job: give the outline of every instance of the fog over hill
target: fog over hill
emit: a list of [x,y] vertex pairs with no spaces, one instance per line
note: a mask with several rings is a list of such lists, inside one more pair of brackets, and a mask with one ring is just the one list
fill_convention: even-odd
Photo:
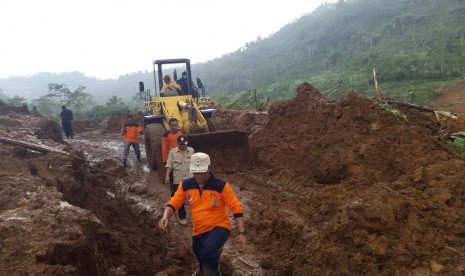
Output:
[[[200,77],[207,88],[208,93],[214,97],[231,96],[248,89],[258,89],[262,95],[268,95],[275,99],[291,96],[297,83],[308,81],[323,91],[341,83],[345,91],[354,90],[364,93],[372,89],[371,69],[378,68],[379,80],[384,83],[418,80],[425,81],[461,78],[465,76],[465,0],[432,0],[428,1],[414,0],[393,0],[389,1],[375,0],[342,0],[336,3],[323,4],[313,12],[302,17],[284,26],[270,37],[257,39],[248,43],[236,51],[207,62],[193,65],[193,77]],[[43,73],[32,76],[0,79],[0,89],[9,96],[17,95],[30,99],[39,97],[47,92],[47,83],[65,83],[72,89],[80,85],[87,86],[86,92],[91,93],[97,102],[104,101],[113,95],[129,100],[138,91],[138,81],[144,81],[147,88],[153,89],[153,72],[139,72],[127,74],[116,79],[102,80],[86,77],[83,73],[70,72],[61,74]]]

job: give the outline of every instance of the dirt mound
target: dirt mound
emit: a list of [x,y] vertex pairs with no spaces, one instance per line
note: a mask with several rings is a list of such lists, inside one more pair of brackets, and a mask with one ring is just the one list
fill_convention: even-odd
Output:
[[[40,142],[30,132],[42,128],[46,134],[57,127],[42,118],[37,118],[15,113],[0,117],[13,123],[8,136],[24,142],[28,142],[57,150],[43,154],[24,150],[20,147],[0,142],[0,275],[154,275],[160,271],[172,269],[174,275],[180,275],[179,271],[192,270],[194,259],[193,254],[180,244],[174,243],[168,245],[164,242],[169,234],[154,227],[161,214],[161,210],[127,197],[117,186],[121,183],[133,183],[134,176],[121,169],[121,165],[111,161],[90,165],[84,158],[84,153],[69,150],[66,152],[61,150],[63,146],[48,139]],[[163,202],[156,202],[157,207],[163,206]]]
[[64,141],[62,137],[62,129],[58,123],[52,120],[46,120],[41,123],[40,129],[35,132],[34,134],[40,139],[50,139],[56,142],[63,143],[64,143]]
[[127,117],[127,114],[115,114],[117,115],[113,115],[108,118],[103,122],[102,123],[102,133],[117,133],[121,131],[121,129],[125,122]]
[[78,133],[81,133],[96,130],[100,129],[99,123],[94,121],[82,120],[73,120],[72,124],[73,130],[74,131]]
[[[392,181],[403,175],[413,173],[417,168],[443,159],[448,160],[452,154],[434,138],[440,128],[432,113],[427,113],[406,109],[400,110],[407,115],[407,122],[384,110],[376,103],[355,93],[349,93],[339,101],[326,98],[309,85],[303,85],[298,88],[297,97],[289,101],[276,103],[271,106],[268,125],[251,138],[259,161],[270,169],[270,173],[279,172],[299,181],[311,181],[316,184],[333,184],[342,181],[358,183],[356,185],[370,185],[375,181]],[[419,157],[415,163],[404,161]],[[284,163],[280,160],[290,160]]]
[[239,130],[244,131],[252,135],[265,125],[268,117],[268,113],[250,112],[246,112],[235,110],[223,109],[219,107],[215,107],[217,111],[214,111],[211,119],[209,119],[209,126],[213,131],[230,130],[236,129]]
[[[256,133],[251,140],[260,167],[267,171],[270,192],[259,195],[260,204],[253,214],[253,242],[265,252],[276,252],[271,258],[262,262],[282,274],[309,275],[421,275],[440,272],[450,275],[464,274],[465,262],[462,257],[465,250],[465,210],[464,159],[443,146],[435,137],[440,128],[432,114],[410,109],[401,108],[407,119],[401,119],[371,100],[350,92],[339,101],[326,98],[310,85],[304,84],[297,88],[297,96],[293,99],[271,105],[268,122],[265,127]],[[285,206],[295,206],[296,214],[285,210]]]
[[58,123],[50,118],[35,114],[28,115],[12,111],[8,113],[0,116],[0,129],[2,133],[0,136],[7,137],[14,140],[21,141],[43,146],[57,142],[67,146],[69,146],[62,138],[62,130]]
[[113,115],[106,119],[102,124],[102,133],[118,133],[121,131],[122,127],[125,123],[128,115],[133,115],[135,120],[139,122],[142,126],[143,124],[143,116],[142,112],[130,112],[126,113],[121,113]]
[[29,111],[27,105],[23,105],[20,107],[18,107],[6,104],[6,103],[0,100],[0,115],[3,115],[12,112],[20,113],[25,114],[29,114]]

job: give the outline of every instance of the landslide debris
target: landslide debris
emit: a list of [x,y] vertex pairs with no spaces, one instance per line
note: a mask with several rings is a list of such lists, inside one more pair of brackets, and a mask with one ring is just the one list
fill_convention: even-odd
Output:
[[7,114],[12,112],[25,114],[29,114],[29,110],[27,106],[28,105],[23,105],[20,107],[14,106],[7,104],[1,100],[0,101],[0,115],[2,115]]
[[126,123],[127,117],[128,115],[132,115],[134,118],[134,120],[138,121],[142,126],[143,124],[143,113],[141,112],[128,111],[127,113],[121,113],[113,115],[104,120],[101,124],[101,133],[104,134],[115,133],[119,133],[121,130],[122,126]]
[[259,169],[239,176],[234,180],[248,179],[253,185],[242,185],[243,189],[257,194],[252,214],[250,240],[263,252],[274,252],[271,256],[264,258],[261,264],[270,274],[285,275],[429,275],[435,273],[446,275],[464,275],[465,261],[463,257],[465,250],[465,163],[463,158],[444,146],[437,137],[440,126],[432,114],[406,108],[399,109],[408,117],[406,121],[381,108],[377,102],[350,92],[339,100],[327,99],[308,83],[298,86],[295,98],[275,103],[271,106],[267,123],[251,139]]
[[255,134],[260,128],[264,126],[268,118],[268,114],[264,112],[245,112],[236,110],[224,109],[218,106],[214,106],[215,110],[212,117],[208,120],[210,131],[214,131],[231,130],[235,129],[247,132],[250,136],[251,135]]
[[[161,213],[161,209],[145,205],[126,192],[120,189],[120,184],[136,180],[137,175],[130,175],[111,159],[90,165],[82,152],[72,150],[67,146],[49,139],[39,139],[33,133],[39,134],[44,125],[50,127],[49,119],[38,116],[31,116],[13,111],[0,116],[0,122],[9,122],[8,125],[2,123],[1,127],[9,130],[5,134],[8,138],[30,143],[49,149],[48,153],[41,153],[16,145],[0,142],[0,275],[154,275],[161,271],[167,271],[169,275],[179,275],[187,270],[191,272],[194,259],[192,253],[181,244],[166,242],[171,234],[161,231],[154,227]],[[153,202],[158,206],[162,206],[162,202]],[[143,191],[145,187],[139,187],[139,191]]]

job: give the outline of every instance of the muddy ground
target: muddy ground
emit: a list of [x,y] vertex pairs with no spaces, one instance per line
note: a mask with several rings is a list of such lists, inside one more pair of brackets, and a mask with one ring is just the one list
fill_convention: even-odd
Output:
[[[239,252],[233,233],[223,252],[224,275],[230,275],[233,267],[235,275],[465,275],[465,160],[441,141],[445,130],[465,130],[463,121],[437,121],[433,114],[403,107],[383,108],[378,102],[349,93],[339,101],[326,98],[307,83],[298,87],[295,98],[273,104],[268,114],[241,113],[236,111],[219,110],[213,123],[218,131],[228,125],[248,132],[256,167],[251,170],[220,175],[231,182],[245,208],[249,247],[246,252]],[[84,122],[75,139],[62,141],[53,135],[47,139],[37,139],[38,133],[54,133],[56,128],[49,119],[12,111],[0,116],[0,125],[6,136],[49,147],[51,152],[43,154],[12,145],[0,144],[0,274],[15,275],[41,274],[52,275],[191,275],[196,269],[196,262],[190,246],[190,227],[181,227],[173,217],[168,231],[161,231],[155,227],[169,194],[168,189],[145,164],[145,157],[139,164],[132,153],[128,169],[121,165],[122,140],[117,125],[89,127]],[[406,116],[394,116],[393,109],[400,111]],[[120,116],[107,122],[121,122]]]

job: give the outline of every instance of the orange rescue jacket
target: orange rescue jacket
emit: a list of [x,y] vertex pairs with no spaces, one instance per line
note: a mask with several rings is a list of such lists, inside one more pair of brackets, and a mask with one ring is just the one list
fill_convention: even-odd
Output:
[[230,209],[235,218],[243,216],[243,209],[241,204],[237,198],[229,183],[211,175],[210,179],[205,183],[201,192],[198,184],[194,178],[189,178],[182,181],[173,197],[169,201],[166,205],[175,211],[179,209],[184,203],[188,203],[190,206],[193,224],[193,236],[198,235],[209,231],[218,226],[231,230],[231,224],[227,213],[226,206]]
[[165,132],[162,137],[161,142],[161,147],[162,159],[163,163],[167,163],[169,151],[173,148],[177,147],[177,138],[183,134],[181,130],[177,130],[177,132],[176,133],[172,133],[169,131]]
[[122,135],[124,135],[125,141],[126,142],[138,142],[139,134],[141,134],[143,129],[142,128],[138,123],[132,122],[124,125],[122,129]]

